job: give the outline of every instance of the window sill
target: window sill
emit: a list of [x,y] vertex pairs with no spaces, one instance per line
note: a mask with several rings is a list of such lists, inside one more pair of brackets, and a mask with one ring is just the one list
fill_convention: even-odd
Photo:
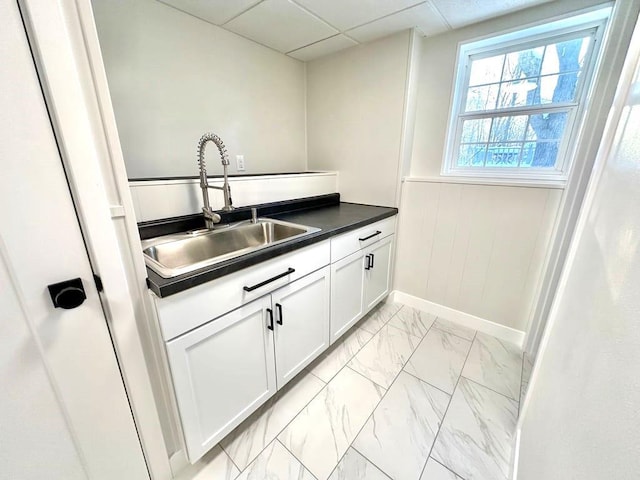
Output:
[[564,189],[566,186],[566,180],[543,180],[537,179],[533,180],[500,178],[485,178],[479,177],[457,176],[442,175],[440,176],[431,176],[423,177],[413,176],[403,177],[402,181],[409,183],[437,183],[460,184],[495,186],[521,187],[534,188],[543,188]]

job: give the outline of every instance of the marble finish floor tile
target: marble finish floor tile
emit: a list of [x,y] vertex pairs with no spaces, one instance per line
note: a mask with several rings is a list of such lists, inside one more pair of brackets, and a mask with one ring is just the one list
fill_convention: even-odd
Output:
[[353,328],[334,344],[313,363],[308,368],[309,371],[325,382],[329,382],[348,361],[373,337],[373,334],[360,328]]
[[349,448],[346,453],[329,478],[329,480],[389,480],[391,479],[353,448]]
[[421,311],[411,307],[405,306],[394,315],[388,323],[421,338],[424,337],[436,319],[435,315]]
[[422,339],[412,335],[405,331],[390,325],[386,325],[368,342],[348,364],[348,366],[385,388],[389,387]]
[[349,368],[345,366],[296,417],[278,437],[285,447],[295,455],[318,480],[326,480],[372,412],[384,394],[384,389]]
[[371,416],[353,443],[354,448],[360,452],[394,480],[414,480],[418,479],[424,467],[450,399],[449,395],[402,371]]
[[479,332],[473,342],[469,356],[462,372],[463,376],[517,401],[519,400],[521,386],[522,354],[517,346],[488,335]]
[[241,473],[233,463],[228,455],[217,445],[207,453],[193,465],[189,465],[176,476],[174,480],[234,480]]
[[431,456],[443,465],[468,480],[508,480],[509,471],[518,410],[517,402],[463,377],[461,378],[455,391],[433,448]]
[[440,464],[436,461],[431,458],[429,458],[423,473],[419,480],[464,480]]
[[471,342],[443,331],[434,328],[429,331],[405,366],[403,370],[448,393],[452,394],[463,367],[471,346]]
[[238,478],[238,480],[314,480],[314,477],[304,467],[282,444],[275,440],[260,454]]
[[280,391],[222,440],[221,445],[237,466],[243,471],[261,452],[266,446],[270,444],[285,427],[312,399],[325,385],[322,381],[308,373],[304,372],[290,382]]
[[377,333],[403,306],[399,304],[388,302],[384,302],[375,307],[357,324],[357,326],[373,334]]
[[452,334],[469,341],[473,341],[476,331],[472,329],[444,319],[439,317],[438,317],[436,321],[434,322],[433,327],[446,332]]

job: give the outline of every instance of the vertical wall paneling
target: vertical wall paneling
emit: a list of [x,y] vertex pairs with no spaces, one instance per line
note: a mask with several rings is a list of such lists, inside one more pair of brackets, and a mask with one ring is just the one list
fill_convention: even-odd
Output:
[[401,292],[521,331],[526,328],[549,239],[562,191],[556,189],[460,184],[407,179],[403,185],[402,205],[400,216],[395,289]]

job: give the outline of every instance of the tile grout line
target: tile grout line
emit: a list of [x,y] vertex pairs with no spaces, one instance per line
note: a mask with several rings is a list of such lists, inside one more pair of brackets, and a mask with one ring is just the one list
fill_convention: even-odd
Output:
[[276,435],[276,438],[272,441],[274,442],[278,442],[294,459],[298,461],[305,471],[306,470],[313,478],[313,479],[317,480],[317,478],[301,460],[285,445],[279,440]]
[[435,462],[440,465],[448,471],[455,475],[457,477],[463,480],[467,480],[466,479],[455,472],[445,465],[440,462],[434,458],[430,456],[429,458],[433,460]]
[[[231,455],[226,451],[221,442],[219,442],[218,445],[223,453],[228,457],[231,462],[239,472],[234,478],[235,478],[239,477],[242,472],[242,471],[235,462]],[[262,453],[262,452],[263,451],[259,452]]]
[[[428,460],[431,456],[438,439],[442,426],[444,423],[455,393],[461,378],[462,378],[462,371],[463,371],[471,351],[471,348],[470,348],[465,359],[465,361],[461,370],[461,374],[459,375],[455,386],[451,395],[448,403],[440,423],[430,450],[425,463],[421,472],[420,478],[424,473],[424,471],[428,462]],[[476,336],[477,330],[473,337],[472,344]],[[447,468],[457,475],[458,474],[450,468]]]
[[[359,450],[355,447],[353,446],[353,442],[352,442],[349,447],[355,451],[360,455],[368,462],[377,470],[383,474],[384,476],[390,480],[394,480],[391,477],[376,464]],[[368,418],[367,421],[369,420]],[[352,479],[347,479],[350,480]]]
[[509,396],[495,390],[477,381],[467,377],[461,374],[460,377],[463,378],[468,381],[484,388],[509,400],[515,403],[519,403],[518,401]]
[[449,393],[434,385],[429,382],[424,380],[417,376],[410,373],[403,368],[400,373],[404,373],[410,376],[423,383],[428,385],[433,388],[445,394],[450,397],[454,394],[453,393]]

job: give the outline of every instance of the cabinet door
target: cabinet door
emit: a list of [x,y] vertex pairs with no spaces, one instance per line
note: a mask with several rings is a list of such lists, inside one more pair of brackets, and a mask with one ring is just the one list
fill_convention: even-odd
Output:
[[[391,270],[391,254],[394,235],[390,235],[367,249],[365,257],[365,265],[368,261],[369,268],[365,272],[365,312],[369,310],[384,298],[390,292]],[[367,260],[366,255],[371,259]]]
[[167,352],[189,460],[192,464],[218,442],[276,391],[273,332],[267,328],[270,324],[267,309],[271,307],[270,296],[267,295],[175,339],[167,343]]
[[363,314],[363,298],[365,273],[363,260],[364,252],[360,250],[331,265],[331,334],[330,343],[332,343],[348,330]]
[[277,385],[279,389],[285,384],[329,346],[329,332],[330,270],[328,266],[273,292],[272,297],[273,306],[276,320],[275,337]]

